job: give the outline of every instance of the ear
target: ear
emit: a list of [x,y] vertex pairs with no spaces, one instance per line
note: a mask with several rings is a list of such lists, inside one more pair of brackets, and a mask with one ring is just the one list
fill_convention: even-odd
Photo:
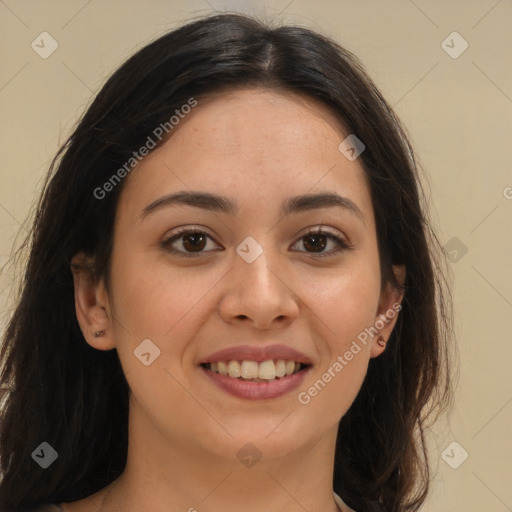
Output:
[[75,307],[78,322],[86,342],[91,346],[99,350],[109,350],[115,347],[115,341],[112,326],[111,316],[108,312],[109,310],[108,296],[102,279],[98,281],[94,276],[93,267],[91,258],[80,252],[72,258],[71,265],[71,269],[73,274]]
[[[404,293],[402,289],[398,289],[389,284],[381,291],[378,310],[376,315],[374,324],[377,334],[373,337],[371,349],[371,358],[378,357],[384,350],[398,319],[399,312],[402,308],[401,304],[402,302]],[[391,268],[398,282],[402,288],[405,283],[406,271],[404,265],[396,265]]]

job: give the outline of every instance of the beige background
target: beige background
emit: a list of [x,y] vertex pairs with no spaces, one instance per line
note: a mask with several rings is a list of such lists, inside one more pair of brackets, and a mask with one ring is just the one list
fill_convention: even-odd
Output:
[[[50,159],[109,74],[128,56],[152,39],[187,20],[217,10],[238,10],[309,27],[332,37],[358,55],[381,90],[404,121],[422,163],[429,173],[434,217],[442,243],[465,244],[468,253],[452,252],[457,333],[460,353],[460,380],[453,412],[430,438],[436,474],[432,494],[425,512],[512,511],[512,443],[510,435],[512,420],[512,382],[510,364],[512,357],[512,187],[512,131],[511,0],[432,1],[422,0],[300,0],[236,1],[208,0],[172,1],[0,0],[0,95],[2,147],[0,173],[0,266],[5,262],[38,192]],[[53,54],[44,60],[30,46],[42,31],[48,32],[60,45]],[[450,57],[440,43],[456,30],[470,46],[457,58]],[[470,456],[455,470],[440,455],[455,440]],[[13,271],[7,266],[0,279],[3,322],[8,316],[8,293]],[[460,463],[461,448],[452,446],[445,457],[451,464]],[[457,51],[462,43],[453,37],[446,42]]]

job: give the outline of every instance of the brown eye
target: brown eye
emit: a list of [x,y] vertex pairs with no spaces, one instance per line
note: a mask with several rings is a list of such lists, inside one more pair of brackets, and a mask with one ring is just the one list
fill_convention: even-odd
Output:
[[[335,235],[325,231],[320,228],[315,231],[311,231],[302,236],[300,240],[296,244],[302,239],[302,244],[308,254],[309,253],[315,257],[320,257],[333,256],[345,250],[351,249],[352,247],[349,243]],[[325,252],[324,250],[330,240],[334,243],[335,248]]]
[[183,246],[186,250],[194,252],[196,251],[200,251],[205,248],[206,242],[206,238],[203,234],[199,233],[190,233],[182,236],[183,240]]
[[[208,234],[196,229],[185,228],[160,244],[166,251],[186,257],[191,257],[200,256],[212,251],[210,250],[205,250],[208,243],[208,239],[213,240]],[[352,248],[346,241],[333,234],[317,229],[319,230],[309,232],[302,236],[294,245],[302,241],[303,248],[310,254],[315,257],[320,257],[333,256],[338,253]],[[334,248],[328,251],[323,251],[328,245],[330,240],[334,243]],[[180,245],[177,244],[181,241]]]
[[208,244],[208,239],[212,240],[210,236],[203,232],[196,229],[184,229],[161,243],[162,246],[166,251],[188,257],[200,256],[204,253],[209,252],[204,250]]
[[326,240],[326,236],[323,234],[318,234],[316,233],[308,235],[303,238],[304,242],[304,246],[305,248],[314,252],[321,252],[325,247],[327,243]]

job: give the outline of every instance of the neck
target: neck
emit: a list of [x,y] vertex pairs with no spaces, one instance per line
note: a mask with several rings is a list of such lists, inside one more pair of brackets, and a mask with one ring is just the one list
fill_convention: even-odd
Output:
[[261,511],[278,512],[285,510],[289,512],[336,512],[340,509],[335,504],[332,487],[334,455],[337,430],[337,425],[313,445],[298,449],[281,458],[263,457],[253,465],[243,463],[236,457],[224,457],[198,450],[184,442],[170,440],[155,429],[148,435],[147,425],[140,424],[136,421],[130,421],[129,443],[126,466],[123,474],[96,498],[95,503],[102,503],[101,512],[166,512],[171,509],[195,512],[210,510],[257,512]]

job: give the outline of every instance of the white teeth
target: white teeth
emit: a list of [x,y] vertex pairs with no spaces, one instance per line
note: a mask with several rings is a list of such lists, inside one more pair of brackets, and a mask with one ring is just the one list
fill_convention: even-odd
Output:
[[283,360],[277,360],[275,364],[275,376],[278,377],[284,377],[286,374],[286,362]]
[[241,376],[241,371],[240,373],[241,368],[240,363],[237,361],[229,361],[228,366],[228,375],[231,377],[236,378]]
[[269,380],[274,379],[276,375],[275,370],[275,366],[273,360],[268,360],[259,364],[259,368],[258,377],[260,379],[264,379]]
[[286,364],[286,375],[290,375],[294,372],[295,368],[295,362],[293,361],[287,361]]
[[255,361],[246,361],[244,360],[241,365],[241,377],[245,378],[246,379],[253,379],[258,378],[259,372],[258,363]]
[[291,375],[299,371],[301,364],[297,362],[278,359],[280,360],[269,360],[262,362],[247,360],[240,361],[236,360],[214,362],[209,364],[209,369],[213,372],[228,376],[232,378],[236,378],[250,380],[264,380],[268,382],[272,382],[276,379]]
[[[218,364],[218,373],[219,373],[223,375],[228,375],[228,368],[227,363],[223,361],[219,361]],[[210,364],[210,368],[213,372],[214,371],[213,368],[212,368]]]

